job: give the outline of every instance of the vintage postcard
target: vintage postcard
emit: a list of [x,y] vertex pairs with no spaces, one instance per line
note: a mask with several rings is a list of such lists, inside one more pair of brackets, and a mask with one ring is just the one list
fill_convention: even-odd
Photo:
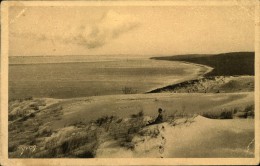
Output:
[[254,165],[259,163],[259,48],[260,44],[259,23],[259,1],[255,0],[227,1],[179,1],[4,1],[1,5],[1,151],[0,164],[4,166],[19,165],[165,165],[208,165],[212,164],[223,165]]

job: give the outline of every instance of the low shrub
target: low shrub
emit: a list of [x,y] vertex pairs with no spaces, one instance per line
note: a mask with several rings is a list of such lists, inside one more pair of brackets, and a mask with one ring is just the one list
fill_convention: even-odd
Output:
[[249,105],[245,107],[244,112],[254,112],[255,108],[254,109],[254,105]]
[[98,143],[97,131],[88,131],[81,129],[77,134],[69,136],[70,137],[55,137],[48,141],[45,148],[48,152],[49,153],[45,155],[49,155],[53,157],[58,157],[56,156],[65,157],[63,156],[69,157],[67,156],[74,157],[81,157],[81,158],[85,157],[89,158],[90,157],[94,157],[96,147]]
[[233,112],[231,111],[224,111],[223,113],[222,111],[219,118],[222,119],[233,119]]
[[95,155],[92,150],[91,148],[90,150],[86,150],[82,153],[76,155],[76,157],[81,158],[94,158],[95,156]]
[[135,146],[136,145],[132,142],[121,142],[120,146],[121,144],[121,146],[131,150],[134,150]]
[[126,87],[122,88],[123,95],[124,94],[133,94],[137,93],[137,90],[132,89],[134,88],[129,87]]
[[220,110],[222,111],[214,112],[203,112],[201,115],[201,116],[212,119],[233,119],[233,111]]
[[10,114],[8,116],[8,121],[12,121],[16,119],[18,117],[16,115]]
[[132,113],[131,118],[139,118],[144,116],[144,115],[143,111],[138,112],[137,114],[133,114]]
[[34,98],[31,96],[27,96],[29,97],[25,97],[24,100],[32,100]]
[[223,110],[212,112],[214,111],[208,112],[203,112],[201,115],[207,118],[214,119],[233,119],[235,117],[239,118],[243,118],[254,117],[254,105],[249,105],[244,108],[238,108],[222,109]]
[[98,126],[101,126],[105,124],[111,123],[116,117],[112,116],[104,116],[102,117],[97,119],[95,122]]

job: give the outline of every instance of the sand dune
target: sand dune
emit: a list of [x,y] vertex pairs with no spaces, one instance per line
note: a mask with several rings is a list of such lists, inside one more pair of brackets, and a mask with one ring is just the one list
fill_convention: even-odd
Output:
[[214,94],[194,93],[190,94],[186,93],[180,94],[167,93],[147,94],[118,95],[101,96],[82,98],[62,100],[64,101],[59,103],[63,106],[63,116],[61,120],[53,123],[53,127],[56,128],[61,127],[67,124],[73,123],[77,121],[89,122],[89,121],[102,116],[107,115],[111,116],[111,115],[123,117],[128,117],[133,114],[143,111],[145,115],[148,115],[153,117],[157,116],[157,109],[160,107],[167,111],[167,114],[170,115],[176,112],[188,114],[197,114],[205,112],[210,112],[219,111],[225,108],[230,109],[237,107],[243,109],[247,106],[254,104],[254,93],[250,92],[243,93],[224,93]]
[[[160,130],[160,134],[155,138],[147,136],[140,137],[132,139],[136,142],[134,150],[128,150],[116,145],[113,141],[109,141],[102,144],[97,151],[97,157],[146,157],[173,158],[192,157],[196,158],[203,157],[218,157],[222,158],[241,157],[254,157],[254,147],[253,143],[254,139],[254,120],[250,119],[222,120],[214,120],[205,118],[201,116],[198,116],[194,118],[192,123],[188,123],[175,126],[165,123],[148,127],[150,131],[157,127]],[[163,125],[164,129],[161,129]]]
[[[36,144],[38,149],[34,155],[28,154],[22,157],[107,157],[253,157],[254,119],[214,120],[195,115],[202,115],[206,110],[209,114],[221,111],[224,109],[233,111],[235,107],[243,111],[246,107],[254,104],[254,92],[247,92],[245,93],[229,93],[207,94],[195,93],[189,94],[185,93],[181,94],[168,93],[150,94],[140,94],[100,96],[60,100],[52,99],[34,99],[22,101],[23,107],[16,101],[10,103],[10,112],[20,107],[30,111],[25,117],[17,119],[13,121],[10,118],[9,129],[9,153],[10,157],[21,157],[18,145]],[[168,117],[176,116],[177,121],[170,121],[157,125],[139,128],[136,133],[129,135],[121,135],[129,141],[122,145],[122,141],[115,138],[113,133],[119,132],[113,129],[113,125],[124,125],[129,124],[134,125],[136,121],[129,121],[132,115],[142,111],[145,117],[151,118],[155,118],[159,107],[164,109]],[[113,121],[100,126],[97,120],[103,117],[110,117]],[[130,130],[123,127],[119,130],[126,133]],[[45,105],[39,107],[36,105]],[[107,130],[107,127],[112,129]]]

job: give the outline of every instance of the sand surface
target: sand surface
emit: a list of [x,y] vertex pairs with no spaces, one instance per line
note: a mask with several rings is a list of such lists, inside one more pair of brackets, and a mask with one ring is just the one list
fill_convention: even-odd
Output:
[[229,109],[237,107],[243,108],[254,103],[254,92],[246,92],[242,93],[222,93],[216,94],[192,93],[190,94],[186,93],[180,94],[168,93],[152,94],[118,95],[101,96],[81,98],[63,100],[59,103],[63,106],[62,113],[63,111],[62,119],[53,123],[53,127],[56,128],[62,127],[66,124],[70,124],[74,123],[78,121],[87,122],[98,118],[105,115],[111,115],[123,117],[128,117],[133,114],[143,111],[145,115],[153,117],[157,116],[157,109],[160,108],[166,110],[167,114],[170,115],[176,112],[188,114],[197,114],[205,112],[210,112],[219,111],[223,109]]
[[[49,152],[44,149],[46,145],[50,146],[48,142],[57,143],[60,150],[65,145],[73,149],[69,144],[64,144],[65,139],[70,139],[77,146],[78,140],[72,135],[78,133],[81,138],[79,144],[85,145],[77,147],[73,152],[74,157],[82,155],[86,157],[128,157],[133,157],[137,158],[144,157],[174,158],[187,157],[254,157],[254,119],[221,119],[223,120],[209,119],[201,116],[206,112],[212,114],[225,110],[232,111],[235,109],[245,110],[247,106],[254,106],[254,92],[243,92],[239,93],[160,93],[117,95],[97,96],[68,99],[53,99],[49,98],[20,101],[14,101],[10,103],[10,113],[14,113],[19,110],[27,110],[28,118],[20,118],[9,122],[9,149],[13,150],[8,154],[12,157],[19,156],[19,149],[17,149],[17,145],[29,144],[36,143],[38,148],[37,156],[48,156]],[[158,108],[165,110],[168,117],[172,115],[183,115],[182,118],[178,117],[175,123],[167,122],[156,125],[146,126],[140,130],[146,134],[142,135],[135,133],[133,139],[129,142],[133,148],[121,144],[118,140],[108,133],[102,132],[105,128],[94,126],[93,130],[101,130],[98,141],[94,137],[88,138],[92,141],[84,141],[90,135],[86,130],[90,124],[96,123],[97,119],[106,116],[121,117],[123,121],[128,119],[133,115],[142,111],[145,117],[154,118],[158,115]],[[71,155],[68,153],[57,153],[59,154],[51,153],[51,157],[59,156],[66,157]],[[150,136],[154,131],[158,132],[156,136]],[[58,137],[59,141],[49,139]],[[88,152],[94,148],[94,153]],[[56,135],[65,135],[64,138]],[[34,107],[38,103],[39,107]]]
[[[115,141],[108,141],[102,144],[97,151],[97,157],[148,157],[171,158],[194,157],[192,158],[218,157],[222,158],[241,157],[254,157],[254,120],[250,119],[217,120],[208,119],[200,116],[194,118],[192,123],[188,123],[175,126],[165,123],[148,127],[150,129],[158,127],[161,133],[155,138],[147,137],[147,136],[135,138],[136,142],[134,150],[128,150],[116,144]],[[165,129],[161,129],[163,125]]]

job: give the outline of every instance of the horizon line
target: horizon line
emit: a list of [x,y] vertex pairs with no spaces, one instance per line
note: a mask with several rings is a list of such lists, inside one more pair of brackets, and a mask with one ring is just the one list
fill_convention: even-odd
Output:
[[149,55],[143,54],[98,54],[94,55],[96,54],[90,55],[74,55],[76,54],[72,55],[12,55],[8,56],[8,58],[11,57],[54,57],[71,56],[113,56],[126,55],[130,55],[134,56],[132,55],[141,56],[139,55],[146,56],[159,56],[157,55],[164,56],[168,56],[185,55],[215,55],[229,53],[255,53],[255,50],[251,51],[235,51],[227,52],[211,53],[188,53],[184,54],[186,53],[180,54],[153,54]]

